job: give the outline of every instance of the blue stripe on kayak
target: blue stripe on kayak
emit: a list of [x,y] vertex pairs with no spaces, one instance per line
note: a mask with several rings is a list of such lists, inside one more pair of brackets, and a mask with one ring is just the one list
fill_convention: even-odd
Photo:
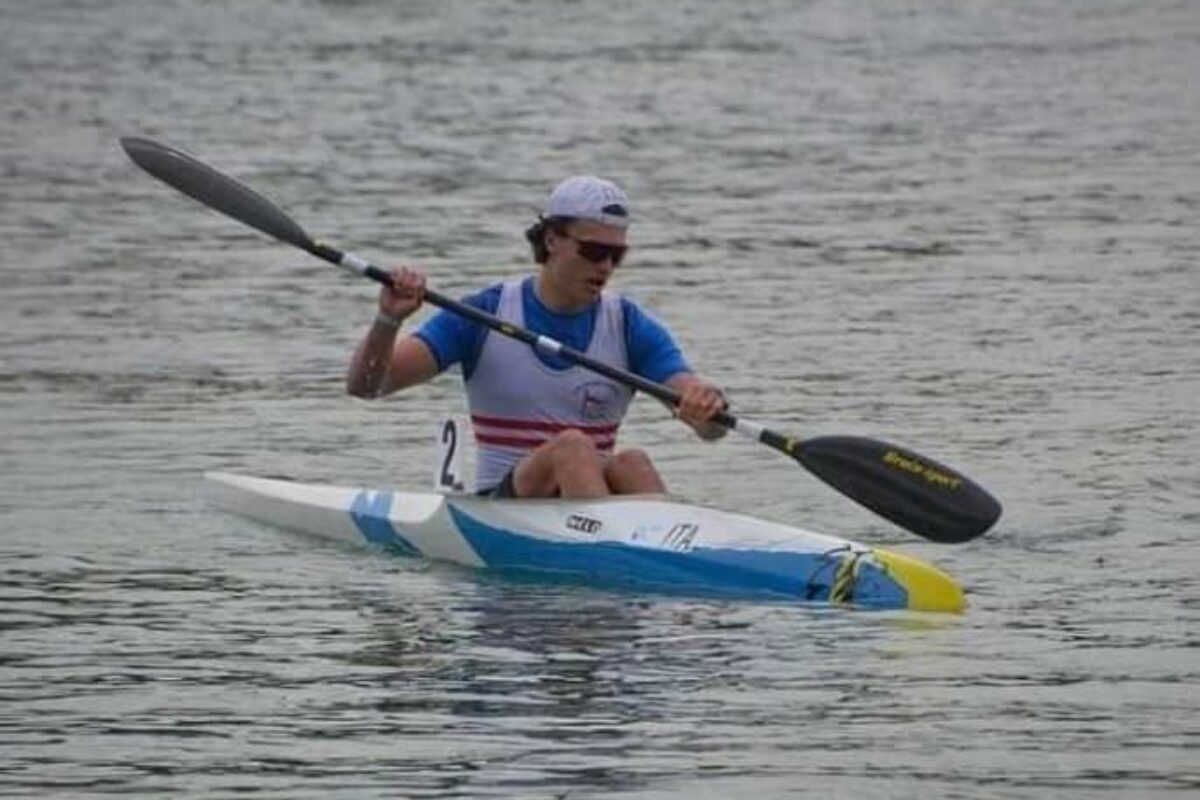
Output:
[[863,605],[891,608],[906,608],[910,605],[908,592],[887,570],[884,566],[872,561],[860,560],[857,566],[857,571],[852,602]]
[[[456,526],[488,567],[513,572],[533,572],[584,581],[590,584],[752,598],[796,598],[816,602],[829,602],[832,583],[844,559],[852,558],[848,550],[841,549],[824,554],[703,548],[682,552],[614,542],[581,543],[542,540],[488,525],[451,504],[448,509]],[[853,591],[845,600],[859,605],[893,608],[907,608],[907,592],[885,571],[862,558],[857,565]]]
[[363,490],[357,494],[350,508],[350,515],[357,528],[368,541],[400,554],[413,556],[420,555],[419,551],[396,531],[389,518],[394,496],[392,492]]

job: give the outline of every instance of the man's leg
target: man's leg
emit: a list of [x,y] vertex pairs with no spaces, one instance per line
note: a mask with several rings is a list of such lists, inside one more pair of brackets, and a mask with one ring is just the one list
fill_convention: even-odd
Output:
[[647,454],[639,449],[628,449],[616,454],[604,465],[603,476],[608,486],[613,494],[662,494],[666,492],[665,484]]
[[526,455],[516,466],[512,476],[513,486],[518,497],[535,498],[559,496],[566,498],[589,498],[606,496],[611,493],[605,479],[602,461],[591,438],[579,430],[564,431]]

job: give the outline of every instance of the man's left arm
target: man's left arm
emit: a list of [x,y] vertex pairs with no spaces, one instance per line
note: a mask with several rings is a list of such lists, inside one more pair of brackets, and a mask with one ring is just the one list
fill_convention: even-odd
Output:
[[631,369],[639,375],[664,384],[681,395],[681,403],[671,411],[695,430],[700,437],[707,440],[719,439],[728,431],[725,427],[711,421],[713,415],[729,407],[725,397],[719,389],[693,372],[667,327],[628,300],[623,300],[626,329],[626,340]]

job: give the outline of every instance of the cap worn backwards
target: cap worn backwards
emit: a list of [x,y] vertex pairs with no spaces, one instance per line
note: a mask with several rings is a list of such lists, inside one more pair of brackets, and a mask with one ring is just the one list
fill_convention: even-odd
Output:
[[547,203],[544,213],[544,217],[568,217],[595,221],[621,228],[627,227],[630,221],[628,197],[614,182],[593,176],[581,175],[565,179],[554,189]]

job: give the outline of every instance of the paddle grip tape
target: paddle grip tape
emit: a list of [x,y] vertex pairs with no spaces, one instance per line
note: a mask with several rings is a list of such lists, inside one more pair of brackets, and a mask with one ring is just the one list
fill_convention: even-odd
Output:
[[366,275],[368,268],[372,266],[369,262],[352,253],[342,253],[342,255],[338,263],[342,267],[361,275]]
[[752,440],[759,441],[766,427],[745,419],[737,418],[732,428],[738,433]]

